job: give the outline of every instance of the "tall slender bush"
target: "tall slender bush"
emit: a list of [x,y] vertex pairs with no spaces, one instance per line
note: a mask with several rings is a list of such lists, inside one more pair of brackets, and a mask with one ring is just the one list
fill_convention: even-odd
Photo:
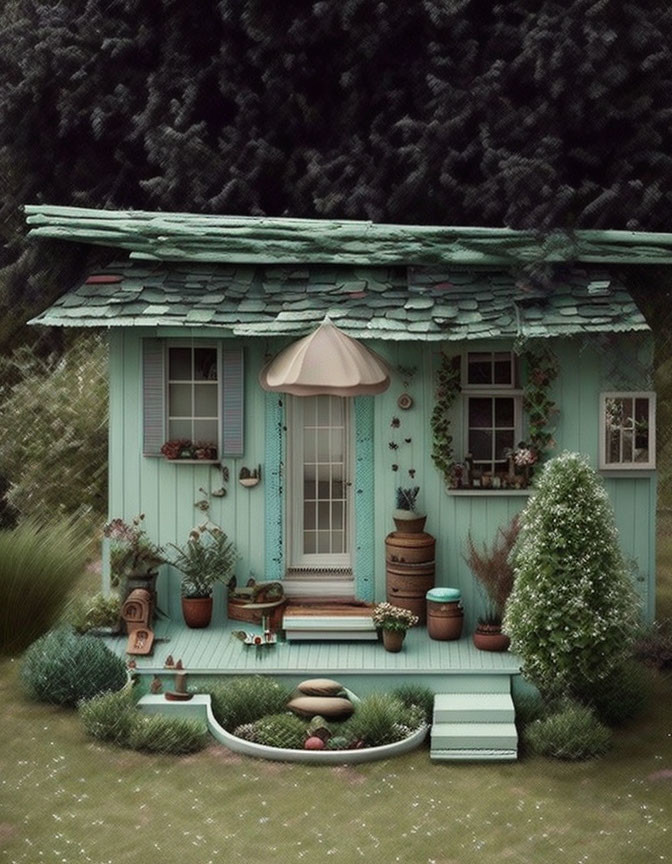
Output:
[[69,593],[84,571],[87,555],[87,548],[81,527],[74,523],[56,522],[42,526],[30,519],[12,530],[0,531],[0,655],[21,651],[53,625],[67,603]]
[[546,695],[584,693],[592,683],[606,678],[625,661],[631,650],[638,618],[638,607],[633,587],[620,550],[611,505],[600,479],[584,458],[574,453],[564,453],[545,464],[536,492],[521,516],[521,534],[512,552],[515,574],[514,588],[508,602],[503,627],[511,638],[511,649],[522,657],[524,675]]
[[107,507],[107,347],[104,338],[97,335],[80,338],[62,357],[39,358],[25,348],[2,360],[0,367],[3,382],[11,382],[0,388],[2,407],[0,411],[0,473],[10,484],[5,498],[21,519],[32,516],[44,521],[60,516],[87,516],[93,526],[103,521]]

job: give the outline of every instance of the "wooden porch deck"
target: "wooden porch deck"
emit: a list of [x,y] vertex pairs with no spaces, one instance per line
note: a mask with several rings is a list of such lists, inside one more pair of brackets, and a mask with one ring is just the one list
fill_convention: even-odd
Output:
[[[263,674],[285,676],[298,680],[302,677],[336,677],[348,686],[348,682],[366,687],[377,679],[387,679],[388,685],[413,681],[423,676],[422,683],[437,689],[447,677],[484,675],[489,679],[493,676],[513,676],[519,672],[520,662],[518,657],[509,653],[482,652],[474,648],[470,635],[458,641],[442,642],[430,639],[424,627],[413,628],[407,634],[401,653],[387,653],[379,641],[288,641],[258,648],[247,646],[232,635],[232,631],[242,629],[261,632],[259,628],[232,620],[203,629],[189,629],[181,622],[164,618],[155,623],[156,639],[152,656],[135,658],[139,674],[172,674],[163,667],[168,655],[181,660],[186,671],[193,675],[207,676]],[[125,657],[126,635],[106,638],[107,645],[118,655]]]

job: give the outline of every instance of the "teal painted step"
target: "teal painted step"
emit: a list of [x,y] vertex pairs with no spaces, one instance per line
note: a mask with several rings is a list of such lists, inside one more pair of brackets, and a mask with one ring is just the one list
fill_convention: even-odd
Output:
[[507,693],[451,693],[435,695],[433,719],[434,724],[449,723],[513,723],[515,719],[515,711],[511,696]]
[[511,694],[511,672],[504,672],[497,674],[471,672],[464,674],[449,674],[448,679],[444,684],[442,689],[452,694]]
[[430,755],[432,761],[484,761],[507,762],[517,760],[517,750],[481,749],[437,750],[433,749]]
[[509,751],[517,749],[517,731],[514,723],[471,722],[467,723],[443,723],[433,724],[431,731],[431,751],[438,750],[502,750]]

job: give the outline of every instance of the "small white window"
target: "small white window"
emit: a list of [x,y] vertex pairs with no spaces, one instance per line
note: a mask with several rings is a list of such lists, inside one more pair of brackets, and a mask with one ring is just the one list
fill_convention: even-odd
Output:
[[509,469],[509,455],[522,439],[522,392],[514,389],[516,380],[515,357],[513,352],[468,352],[463,359],[462,370],[462,390],[464,414],[464,438],[465,450],[476,476],[486,473],[493,475],[505,475]]
[[600,394],[600,469],[655,469],[655,392],[608,392]]
[[218,352],[216,346],[168,346],[167,417],[168,440],[185,439],[196,445],[218,448],[219,424]]
[[515,385],[515,360],[513,352],[468,352],[463,366],[462,385],[463,389],[512,389]]

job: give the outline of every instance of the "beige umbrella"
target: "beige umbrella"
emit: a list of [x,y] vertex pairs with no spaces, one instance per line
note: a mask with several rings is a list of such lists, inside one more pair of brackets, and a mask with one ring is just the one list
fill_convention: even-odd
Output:
[[388,366],[380,356],[340,330],[326,317],[322,324],[312,333],[287,347],[282,351],[261,370],[259,377],[260,384],[266,390],[283,392],[298,396],[328,395],[347,396],[378,394],[387,389],[390,383]]

